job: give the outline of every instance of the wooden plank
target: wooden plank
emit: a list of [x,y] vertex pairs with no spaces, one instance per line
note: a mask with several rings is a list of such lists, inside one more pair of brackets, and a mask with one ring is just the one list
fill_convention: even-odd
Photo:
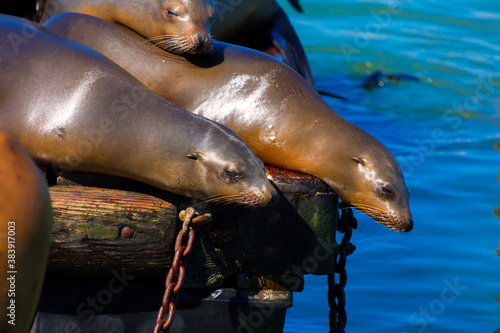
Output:
[[[286,289],[297,290],[302,288],[302,274],[327,274],[333,267],[333,257],[332,242],[335,238],[338,199],[323,182],[311,176],[267,167],[280,193],[280,200],[276,206],[258,210],[245,209],[240,207],[213,205],[206,207],[212,212],[213,218],[209,224],[197,228],[193,252],[188,261],[186,287],[213,287],[221,285],[233,276],[247,275],[252,276],[269,275]],[[147,277],[165,277],[172,260],[174,240],[180,227],[178,212],[187,206],[192,200],[164,192],[148,186],[119,178],[99,175],[64,171],[50,177],[51,170],[45,170],[48,179],[58,179],[49,187],[54,209],[55,221],[48,265],[48,274],[83,275],[107,275],[113,269],[126,268],[131,275]]]
[[[170,203],[156,197],[139,193],[90,187],[57,185],[49,188],[53,205],[54,217],[53,235],[49,258],[49,272],[57,274],[99,274],[106,273],[115,267],[127,267],[131,272],[156,275],[164,274],[172,258],[173,240],[172,235],[176,233],[177,208]],[[121,232],[126,227],[134,230],[133,236],[122,237]]]

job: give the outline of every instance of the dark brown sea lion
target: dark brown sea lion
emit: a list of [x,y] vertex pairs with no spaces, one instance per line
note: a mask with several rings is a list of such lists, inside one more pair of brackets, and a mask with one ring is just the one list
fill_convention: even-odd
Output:
[[256,49],[260,51],[264,51],[279,58],[303,76],[309,83],[313,84],[313,80],[305,52],[299,39],[285,12],[275,0],[218,0],[216,3],[216,17],[211,30],[213,37],[218,40]]
[[17,332],[22,333],[28,332],[31,327],[35,316],[44,278],[52,229],[52,210],[46,184],[37,167],[22,148],[4,132],[0,131],[0,270],[0,331],[7,333]]
[[60,34],[85,44],[106,55],[164,98],[185,109],[214,120],[227,126],[237,133],[265,163],[283,168],[311,174],[325,181],[345,201],[392,229],[406,231],[411,230],[413,223],[409,206],[408,193],[401,169],[390,151],[375,138],[347,121],[334,112],[308,83],[289,67],[262,53],[225,43],[218,43],[210,56],[194,56],[184,57],[170,54],[144,42],[140,36],[125,28],[92,17],[75,14],[62,14],[47,22],[47,27]]
[[210,29],[215,16],[215,9],[213,0],[43,0],[41,7],[41,24],[58,13],[71,12],[76,12],[94,16],[126,26],[167,51],[178,54],[186,53],[191,54],[210,52],[212,43]]
[[54,164],[63,168],[116,175],[140,181],[187,197],[203,199],[214,197],[227,201],[255,207],[263,206],[276,196],[276,192],[266,177],[262,162],[257,159],[245,143],[226,127],[176,107],[151,91],[118,66],[102,55],[87,47],[56,35],[43,27],[22,19],[1,15],[0,23],[0,128],[12,135],[39,164]]
[[419,81],[419,78],[412,75],[401,73],[393,73],[387,74],[380,71],[375,71],[374,73],[365,78],[362,83],[363,87],[370,90],[374,88],[381,87],[385,85],[385,81],[393,82],[410,81]]

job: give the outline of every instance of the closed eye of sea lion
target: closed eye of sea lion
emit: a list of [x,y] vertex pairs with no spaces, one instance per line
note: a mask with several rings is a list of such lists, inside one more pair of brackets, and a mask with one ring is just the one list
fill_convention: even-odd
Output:
[[64,14],[53,18],[46,24],[50,29],[71,39],[84,43],[105,55],[125,69],[161,96],[185,109],[214,120],[229,127],[243,139],[260,159],[270,165],[311,174],[323,180],[346,202],[359,209],[391,229],[406,231],[412,230],[413,222],[409,206],[408,194],[401,169],[391,152],[379,141],[358,127],[347,121],[334,112],[308,83],[289,67],[262,53],[221,42],[216,44],[214,51],[210,56],[179,56],[167,53],[142,41],[141,37],[127,29],[92,17],[75,14]]
[[58,13],[73,12],[86,14],[101,18],[108,21],[120,24],[129,28],[168,52],[179,54],[185,53],[189,54],[206,53],[211,50],[212,42],[210,31],[212,23],[215,17],[215,9],[213,0],[43,0],[41,7],[41,24]]
[[[15,138],[37,163],[83,171],[103,173],[137,180],[177,194],[204,200],[231,202],[250,207],[261,207],[272,201],[278,194],[267,178],[262,163],[242,140],[226,127],[176,107],[151,91],[125,71],[102,55],[87,47],[56,35],[47,29],[23,19],[0,15],[0,128]],[[11,44],[17,40],[13,36],[29,36],[29,42]]]

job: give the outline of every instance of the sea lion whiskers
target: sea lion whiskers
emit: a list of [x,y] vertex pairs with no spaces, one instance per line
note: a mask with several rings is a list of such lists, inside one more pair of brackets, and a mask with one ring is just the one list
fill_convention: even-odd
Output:
[[184,39],[185,38],[180,35],[160,35],[146,40],[151,42],[157,46],[163,49],[166,49],[166,46],[170,45],[174,46],[178,44],[180,40]]
[[155,45],[160,48],[171,53],[176,54],[181,54],[186,53],[190,54],[203,53],[208,53],[212,52],[213,48],[213,44],[211,41],[211,35],[205,40],[201,43],[195,41],[187,35],[177,34],[179,35],[161,35],[146,39]]
[[170,48],[176,47],[187,37],[176,34],[174,35],[160,35],[146,39],[145,42],[150,42],[159,47],[167,51],[170,51]]
[[413,224],[412,222],[409,223],[400,216],[394,212],[381,209],[372,205],[357,203],[353,204],[352,203],[352,207],[368,215],[380,223],[389,228],[396,231],[402,231],[407,232],[412,230]]
[[173,35],[161,35],[145,39],[144,42],[153,42],[157,40],[163,40],[169,38],[174,38],[180,36],[177,34]]
[[[369,210],[378,213],[382,213],[386,212],[382,209],[372,205],[367,204],[355,203],[357,204],[352,204],[351,207],[357,209],[361,211]],[[347,208],[349,208],[348,206]]]
[[366,204],[362,204],[358,203],[359,204],[352,204],[348,206],[338,208],[342,211],[344,211],[350,209],[356,209],[360,212],[368,215],[372,217],[373,217],[371,213],[373,212],[373,213],[381,216],[386,213],[385,212],[384,210],[374,206]]
[[167,43],[174,43],[170,40],[177,38],[178,38],[178,35],[161,35],[156,37],[145,39],[144,38],[143,43],[151,43],[158,47],[163,48],[158,44]]
[[269,193],[264,193],[260,191],[253,191],[251,192],[243,192],[234,194],[222,195],[216,195],[208,198],[202,201],[202,204],[219,203],[225,205],[229,204],[257,209],[258,208],[262,208],[268,205],[273,202],[277,199],[278,195],[276,191],[272,191]]
[[[224,205],[232,204],[238,206],[248,205],[253,207],[254,200],[248,200],[251,198],[249,197],[244,198],[245,194],[243,193],[237,193],[239,194],[223,195],[217,195],[210,197],[200,203],[204,204],[215,203],[216,203]],[[244,202],[241,200],[245,198]]]
[[[353,215],[366,214],[366,212],[361,210],[360,206],[348,205],[349,206],[339,207],[340,212],[341,211],[346,211],[351,209],[355,209],[352,213]],[[367,205],[367,209],[377,209],[376,207]],[[382,210],[379,211],[382,212]]]

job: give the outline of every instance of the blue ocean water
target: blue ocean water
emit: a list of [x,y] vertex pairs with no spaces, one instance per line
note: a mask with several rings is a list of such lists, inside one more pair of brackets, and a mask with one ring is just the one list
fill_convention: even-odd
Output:
[[[346,332],[424,333],[461,332],[494,332],[500,329],[500,259],[497,251],[500,239],[500,219],[493,212],[500,202],[500,2],[481,0],[440,1],[436,0],[301,0],[305,13],[299,14],[284,0],[279,3],[285,8],[305,48],[317,86],[350,98],[348,102],[326,99],[335,111],[381,140],[394,154],[402,166],[411,195],[411,206],[414,218],[414,229],[409,233],[398,233],[385,228],[362,214],[356,214],[359,225],[352,238],[357,250],[348,258],[347,271],[346,305],[348,318]],[[294,294],[294,305],[287,313],[285,332],[328,332],[327,284],[325,276],[307,276],[304,292]],[[417,76],[420,81],[385,82],[384,86],[368,90],[361,87],[364,78],[378,70],[388,73],[403,73]]]

